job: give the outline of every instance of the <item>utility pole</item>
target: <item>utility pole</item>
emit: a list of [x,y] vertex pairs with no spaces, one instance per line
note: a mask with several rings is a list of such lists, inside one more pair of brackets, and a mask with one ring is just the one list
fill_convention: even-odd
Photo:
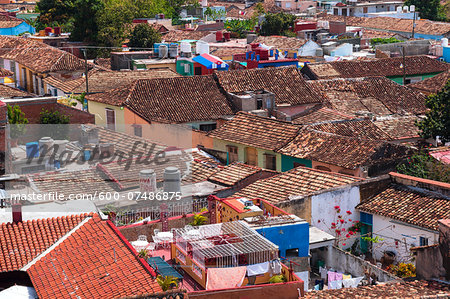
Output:
[[403,64],[402,62],[403,66],[403,85],[406,85],[406,71],[405,56],[405,47],[403,44],[402,48]]
[[88,77],[88,71],[87,54],[87,49],[85,48],[81,51],[83,51],[85,62],[85,72],[86,88],[86,96],[89,92]]
[[[86,89],[85,96],[88,95],[89,91],[88,76],[88,71],[87,54],[87,49],[85,48],[84,47],[83,51],[85,62],[85,75]],[[83,111],[85,108],[88,112],[87,101],[86,99],[83,99],[84,103],[82,104],[83,108]],[[85,106],[86,103],[86,108]]]
[[415,21],[416,15],[415,8],[416,7],[412,8],[413,12],[413,22],[412,35],[412,39],[414,39],[415,33],[415,25],[416,27]]

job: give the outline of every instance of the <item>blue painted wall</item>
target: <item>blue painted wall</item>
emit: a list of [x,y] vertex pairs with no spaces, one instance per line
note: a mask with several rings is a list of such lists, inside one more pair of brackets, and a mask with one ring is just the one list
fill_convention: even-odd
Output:
[[290,225],[276,226],[266,227],[255,230],[263,236],[275,244],[279,246],[280,256],[286,257],[286,250],[291,249],[298,249],[298,257],[303,257],[308,256],[309,250],[309,224],[305,222]]
[[312,161],[310,160],[302,159],[289,156],[286,156],[282,155],[281,158],[281,171],[283,172],[288,171],[294,168],[294,163],[299,163],[311,168],[312,168]]
[[450,61],[450,47],[443,47],[443,57],[445,61],[445,62],[449,63]]
[[22,33],[27,32],[33,34],[36,32],[35,28],[25,22],[22,22],[22,23],[15,27],[7,28],[0,28],[0,35],[3,35],[16,36]]

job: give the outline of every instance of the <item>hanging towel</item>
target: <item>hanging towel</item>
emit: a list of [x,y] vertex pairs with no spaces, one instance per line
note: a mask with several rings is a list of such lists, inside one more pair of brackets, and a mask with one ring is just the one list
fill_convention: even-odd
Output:
[[343,280],[343,274],[341,273],[336,273],[336,277],[335,275],[336,279],[337,280]]
[[320,275],[322,279],[326,279],[327,277],[327,269],[322,267],[319,267],[319,269]]
[[277,275],[281,273],[281,264],[279,260],[277,259],[270,261],[269,266],[270,264],[270,270],[271,274],[273,274]]
[[328,284],[328,289],[336,289],[337,287],[337,281],[333,280],[334,281],[329,281]]
[[356,288],[363,278],[364,277],[357,277],[359,278],[355,278],[343,280],[343,286],[347,288]]
[[343,281],[341,280],[337,280],[335,281],[336,285],[336,289],[341,289],[343,284]]
[[343,280],[347,280],[352,278],[352,276],[350,275],[343,275]]
[[221,268],[208,268],[207,277],[206,290],[211,290],[229,288],[235,288],[241,286],[246,274],[246,265],[241,267]]
[[306,292],[308,291],[309,281],[309,271],[305,271],[301,272],[294,272],[294,274],[298,276],[304,283],[304,291]]
[[333,281],[337,280],[336,279],[336,274],[338,273],[331,271],[329,271],[327,272],[328,276],[328,282]]
[[254,276],[264,274],[268,272],[269,270],[269,262],[265,262],[263,263],[262,263],[250,265],[247,266],[247,275],[250,276]]

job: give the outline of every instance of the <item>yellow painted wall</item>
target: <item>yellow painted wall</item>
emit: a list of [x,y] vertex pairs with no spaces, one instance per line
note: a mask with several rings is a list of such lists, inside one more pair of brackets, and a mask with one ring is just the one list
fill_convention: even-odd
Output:
[[340,173],[357,177],[361,177],[363,178],[365,177],[363,173],[360,168],[354,169],[356,170],[346,169],[345,168],[338,166],[321,162],[313,161],[312,162],[312,167],[313,169],[317,169],[318,166],[323,166],[329,168],[331,171],[332,172]]
[[151,69],[164,68],[168,68],[176,72],[176,63],[159,63],[155,64],[146,64],[146,69]]
[[124,110],[121,110],[120,107],[101,103],[92,101],[88,101],[88,112],[95,115],[95,124],[97,125],[106,126],[106,108],[112,109],[115,110],[116,131],[118,131],[125,132],[124,127],[125,121],[124,114]]
[[[227,152],[227,145],[234,146],[238,146],[238,160],[245,162],[246,160],[246,150],[245,150],[248,146],[236,143],[213,138],[213,148],[216,150]],[[276,171],[281,171],[281,155],[272,151],[256,148],[257,154],[258,166],[265,169],[265,153],[267,154],[276,155]]]

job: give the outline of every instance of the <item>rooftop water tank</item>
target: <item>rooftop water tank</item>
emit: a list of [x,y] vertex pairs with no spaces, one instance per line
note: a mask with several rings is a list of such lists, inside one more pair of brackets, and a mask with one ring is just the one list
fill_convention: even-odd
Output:
[[443,47],[448,47],[448,38],[442,38],[441,43]]
[[183,53],[191,53],[192,51],[191,44],[187,42],[182,42],[180,46],[182,54]]
[[161,45],[159,46],[158,57],[161,58],[167,58],[168,56],[168,46],[166,45]]
[[178,44],[176,43],[171,43],[169,46],[169,57],[172,58],[176,58],[178,55]]
[[209,54],[209,44],[207,42],[199,41],[198,41],[196,45],[196,50],[197,54],[201,55],[202,54]]

